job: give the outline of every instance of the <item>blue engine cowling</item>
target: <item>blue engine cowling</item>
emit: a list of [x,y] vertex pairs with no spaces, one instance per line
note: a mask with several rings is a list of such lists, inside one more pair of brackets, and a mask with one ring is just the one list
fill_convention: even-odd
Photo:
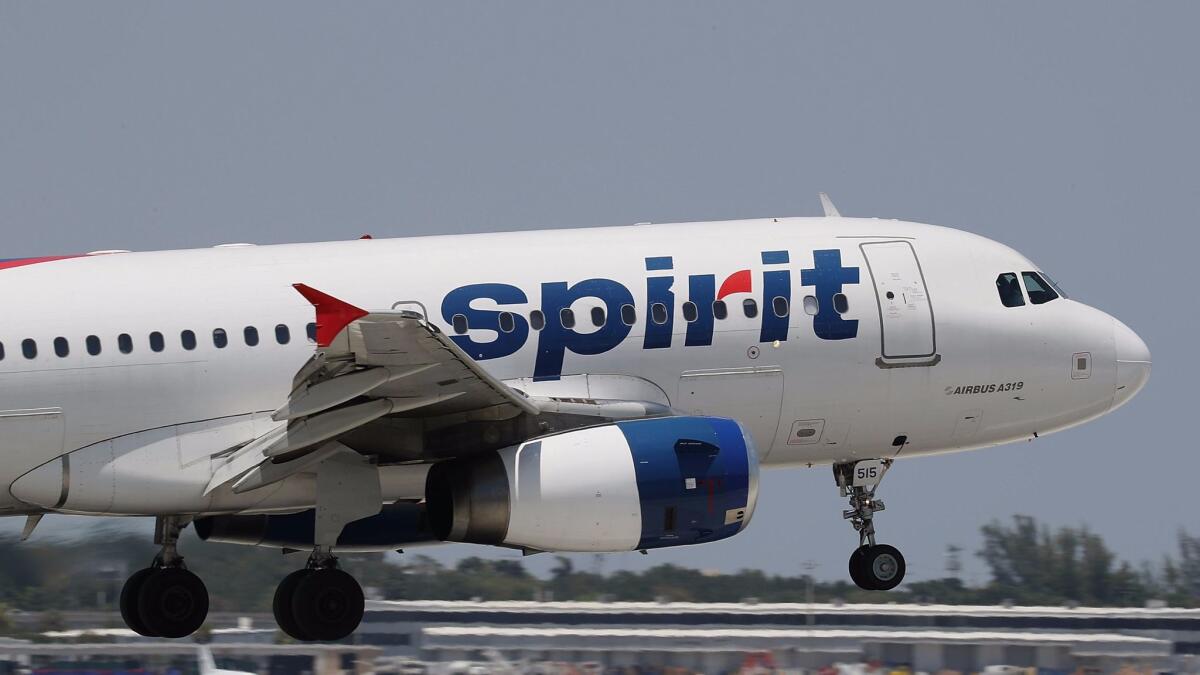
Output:
[[548,551],[613,551],[658,548],[720,540],[740,532],[749,522],[756,502],[758,461],[750,436],[732,419],[692,416],[626,421],[574,430],[537,439],[481,457],[461,458],[440,463],[431,468],[425,487],[431,532],[441,540],[489,544]]

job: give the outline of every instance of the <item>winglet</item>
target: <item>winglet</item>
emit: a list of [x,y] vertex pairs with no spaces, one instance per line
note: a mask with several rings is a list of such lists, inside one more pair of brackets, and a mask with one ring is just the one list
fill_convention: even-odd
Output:
[[313,305],[316,310],[316,342],[321,347],[328,347],[336,336],[348,325],[354,321],[368,315],[369,312],[301,283],[297,283],[292,286]]
[[841,215],[837,208],[832,201],[826,192],[820,192],[819,195],[825,217],[841,217]]

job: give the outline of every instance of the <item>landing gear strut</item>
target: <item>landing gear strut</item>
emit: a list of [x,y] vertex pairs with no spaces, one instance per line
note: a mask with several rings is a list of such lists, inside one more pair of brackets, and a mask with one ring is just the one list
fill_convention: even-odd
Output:
[[875,490],[893,461],[888,459],[855,461],[854,463],[834,464],[834,474],[842,496],[849,497],[849,504],[851,508],[843,511],[843,516],[859,534],[859,546],[852,554],[849,560],[849,573],[856,585],[865,590],[891,590],[901,583],[905,573],[905,561],[900,552],[892,546],[876,543],[873,519],[874,514],[885,509],[883,502],[875,498]]
[[128,627],[141,635],[149,637],[182,638],[194,633],[205,621],[209,605],[208,591],[198,576],[187,570],[176,548],[179,534],[188,521],[182,518],[170,516],[157,518],[155,540],[162,548],[150,567],[138,571],[129,577],[122,590],[119,603],[122,617]]
[[337,559],[328,551],[318,546],[304,568],[288,575],[278,586],[273,601],[273,611],[279,627],[292,638],[302,641],[334,641],[343,639],[352,633],[362,620],[364,612],[364,596],[360,586],[353,576],[338,568]]
[[273,611],[279,627],[292,638],[302,641],[337,641],[349,636],[358,626],[364,615],[364,597],[361,587],[352,576],[339,568],[333,549],[345,524],[379,513],[382,501],[378,468],[349,449],[333,455],[319,464],[316,471],[316,501],[314,529],[314,549],[305,568],[289,574],[278,586],[273,601]]

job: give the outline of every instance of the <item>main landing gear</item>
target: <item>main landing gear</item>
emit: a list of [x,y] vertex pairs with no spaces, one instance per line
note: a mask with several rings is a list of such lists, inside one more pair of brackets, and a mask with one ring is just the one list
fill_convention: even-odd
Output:
[[157,519],[155,540],[162,548],[150,567],[135,572],[126,582],[121,592],[119,604],[122,617],[128,627],[141,635],[149,637],[182,638],[194,633],[205,621],[209,606],[208,591],[198,576],[186,569],[176,547],[179,534],[188,521],[177,517],[161,517]]
[[273,600],[273,612],[279,627],[292,638],[302,641],[337,641],[349,636],[358,626],[364,615],[364,596],[360,586],[353,576],[338,568],[336,558],[328,551],[317,547],[305,568],[289,574],[278,586]]
[[890,459],[880,459],[837,464],[833,468],[836,481],[843,497],[849,497],[849,504],[851,508],[843,511],[843,517],[848,520],[859,535],[859,546],[852,554],[849,560],[849,573],[856,585],[865,590],[891,590],[901,583],[905,574],[905,561],[899,550],[891,546],[876,543],[873,516],[877,512],[885,509],[883,502],[875,499],[875,490],[892,463]]

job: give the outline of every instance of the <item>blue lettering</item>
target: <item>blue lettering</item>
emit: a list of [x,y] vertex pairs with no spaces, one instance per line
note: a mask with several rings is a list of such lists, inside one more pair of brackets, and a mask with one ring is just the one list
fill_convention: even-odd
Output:
[[511,355],[520,349],[527,339],[529,327],[525,318],[518,312],[511,312],[514,322],[514,329],[507,333],[500,330],[500,310],[484,310],[471,307],[471,302],[477,299],[490,299],[501,305],[527,303],[527,297],[521,289],[511,285],[495,283],[484,283],[463,286],[448,293],[443,300],[441,309],[443,318],[447,324],[451,323],[454,315],[461,314],[466,317],[471,330],[479,329],[495,332],[496,338],[488,342],[477,342],[467,334],[449,336],[457,345],[475,359],[492,359]]
[[689,300],[695,304],[697,309],[697,316],[695,320],[687,324],[685,346],[697,346],[712,345],[714,327],[713,304],[715,300],[715,275],[689,275]]
[[[775,312],[775,298],[782,297],[786,306],[791,304],[791,278],[790,271],[785,269],[781,271],[764,271],[763,280],[762,322],[760,333],[760,342],[769,342],[787,340],[788,311],[781,316]],[[760,256],[764,265],[788,264],[789,260],[788,251],[763,251]]]
[[[624,304],[633,304],[633,296],[627,288],[615,281],[607,279],[588,279],[571,286],[564,282],[542,283],[542,308],[546,318],[546,325],[539,335],[534,377],[541,380],[556,379],[561,376],[566,349],[582,355],[595,355],[613,349],[628,335],[631,327],[620,320],[620,307]],[[604,325],[589,333],[578,333],[561,325],[560,314],[563,309],[569,308],[576,300],[593,296],[604,302],[606,319]],[[584,316],[578,320],[590,322],[590,317]]]
[[[671,289],[674,281],[673,275],[663,277],[651,277],[647,279],[647,300],[646,323],[643,348],[648,349],[668,348],[671,346],[674,314],[674,294]],[[652,257],[645,259],[647,270],[673,270],[672,257]],[[660,324],[654,320],[655,304],[665,305],[666,321]]]
[[843,284],[858,284],[860,275],[858,267],[842,267],[840,250],[813,250],[814,268],[801,270],[801,284],[805,286],[814,286],[818,305],[818,312],[813,318],[814,333],[821,339],[834,340],[854,338],[857,334],[858,320],[847,320],[842,318],[833,307],[833,299],[835,295],[842,292]]

